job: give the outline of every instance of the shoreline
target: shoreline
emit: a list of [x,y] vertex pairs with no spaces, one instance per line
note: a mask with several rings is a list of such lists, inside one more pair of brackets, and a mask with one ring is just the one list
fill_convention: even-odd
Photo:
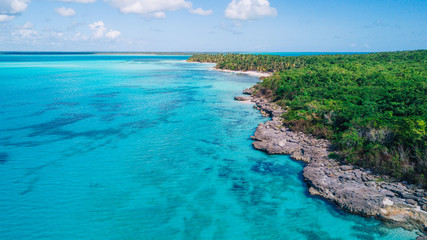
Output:
[[267,72],[250,71],[232,70],[226,69],[222,69],[216,68],[216,62],[195,62],[187,60],[182,60],[191,63],[198,63],[211,64],[215,64],[215,66],[212,67],[208,69],[210,70],[223,72],[226,73],[228,73],[241,74],[256,77],[261,78],[265,77],[269,77],[273,75],[273,73]]
[[273,75],[273,73],[266,73],[254,71],[237,71],[225,69],[219,69],[214,67],[210,69],[213,70],[228,73],[242,74],[257,77],[259,78],[264,77],[269,77]]
[[[242,92],[250,97],[235,97],[236,100],[245,102],[252,101],[263,116],[272,118],[268,121],[259,124],[252,138],[254,148],[270,154],[278,154],[289,155],[292,159],[304,162],[303,176],[308,188],[309,195],[319,196],[335,204],[338,208],[348,212],[366,217],[372,217],[409,230],[418,229],[421,234],[427,234],[427,193],[422,189],[399,182],[392,182],[385,176],[376,175],[369,170],[351,165],[340,163],[333,159],[329,158],[329,154],[333,153],[330,142],[325,139],[319,139],[301,132],[295,132],[284,126],[280,116],[286,111],[279,106],[265,97],[261,92],[256,90],[256,85]],[[236,71],[229,70],[219,71],[236,73]]]

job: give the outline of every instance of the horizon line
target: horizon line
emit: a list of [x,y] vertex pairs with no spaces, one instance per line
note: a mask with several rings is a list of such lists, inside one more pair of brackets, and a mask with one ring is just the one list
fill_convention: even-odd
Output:
[[360,54],[394,52],[410,51],[414,51],[427,50],[425,49],[418,49],[416,50],[401,50],[379,51],[314,51],[283,51],[285,52],[277,51],[0,51],[0,55],[14,55],[35,54],[46,55],[50,54],[53,55],[57,54],[66,55],[77,55],[81,54],[90,55],[118,55],[122,54],[127,55],[182,55],[205,54],[263,54],[276,53],[275,55],[282,53],[296,54],[300,53],[303,54],[307,53],[324,54]]
[[221,53],[230,54],[244,54],[277,53],[327,53],[362,53],[360,54],[367,53],[375,53],[375,51],[364,52],[360,51],[0,51],[0,55],[26,54],[68,54],[72,55],[81,54],[101,55],[106,54],[135,54],[158,55],[165,55],[169,54],[176,55],[182,55],[205,54],[217,54]]

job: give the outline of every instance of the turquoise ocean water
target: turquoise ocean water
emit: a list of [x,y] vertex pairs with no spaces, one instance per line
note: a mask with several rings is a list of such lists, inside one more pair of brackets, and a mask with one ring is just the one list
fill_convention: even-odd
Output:
[[389,228],[379,221],[344,213],[322,199],[309,196],[302,175],[303,164],[292,160],[287,156],[269,156],[252,148],[250,137],[259,123],[266,121],[251,105],[233,101],[233,97],[240,94],[242,90],[257,82],[258,78],[209,70],[212,65],[185,62],[186,56],[153,56],[45,55],[0,55],[0,240],[37,239],[236,239],[415,239],[416,233],[397,228]]

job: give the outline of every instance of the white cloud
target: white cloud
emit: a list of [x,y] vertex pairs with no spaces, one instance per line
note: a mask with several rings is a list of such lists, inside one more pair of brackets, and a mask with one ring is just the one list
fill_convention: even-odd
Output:
[[32,29],[34,26],[34,24],[30,22],[25,23],[23,26],[22,26],[19,28],[26,29]]
[[132,13],[139,14],[146,17],[164,18],[166,16],[165,11],[174,11],[185,8],[189,9],[192,7],[192,3],[184,0],[108,0],[111,4],[111,5],[119,9],[123,13]]
[[93,33],[94,38],[99,38],[103,37],[105,33],[107,30],[103,22],[102,21],[98,21],[91,24],[89,24],[90,29],[94,32]]
[[83,35],[79,32],[75,34],[73,38],[71,38],[71,40],[76,41],[82,40],[85,41],[89,39],[89,37],[85,35]]
[[230,19],[239,20],[252,20],[260,18],[266,16],[277,16],[277,10],[271,7],[268,0],[233,0],[227,7],[225,11],[225,16]]
[[198,8],[196,9],[192,9],[188,10],[190,11],[190,13],[194,14],[208,16],[206,15],[210,15],[214,12],[211,10],[203,10],[202,8]]
[[1,0],[0,3],[2,10],[6,9],[7,12],[12,14],[24,12],[28,6],[28,5],[30,2],[30,0]]
[[111,40],[115,39],[121,35],[122,34],[118,31],[110,29],[108,32],[103,21],[99,21],[91,24],[89,24],[89,27],[92,31],[93,32],[93,36],[95,39],[99,39],[105,37]]
[[74,9],[70,8],[60,7],[61,8],[57,8],[56,7],[55,12],[58,14],[62,16],[67,17],[74,16],[76,13]]
[[21,29],[13,32],[12,35],[13,36],[16,38],[21,39],[29,39],[33,40],[41,38],[40,37],[38,32],[34,30],[30,29]]
[[4,22],[9,21],[15,18],[15,16],[5,15],[0,15],[0,22]]
[[97,0],[58,0],[57,1],[66,2],[70,2],[85,3],[92,3],[96,1]]
[[64,35],[62,32],[52,31],[51,30],[50,35],[51,37],[60,38],[62,38]]
[[105,34],[106,37],[113,40],[114,39],[115,39],[121,35],[121,33],[119,31],[111,30]]
[[3,22],[8,21],[13,19],[18,15],[27,9],[28,5],[30,2],[30,0],[0,0],[0,22]]
[[34,24],[30,22],[28,22],[23,25],[19,26],[15,26],[16,30],[11,34],[17,39],[39,39],[40,37],[39,33],[37,31],[33,30],[34,26]]
[[166,18],[166,13],[162,11],[160,11],[158,12],[152,13],[150,17],[159,18]]

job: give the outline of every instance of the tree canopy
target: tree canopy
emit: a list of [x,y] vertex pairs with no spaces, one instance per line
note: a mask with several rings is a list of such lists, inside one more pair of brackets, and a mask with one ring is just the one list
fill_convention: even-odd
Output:
[[283,117],[285,123],[292,129],[308,133],[331,140],[339,151],[333,156],[340,160],[371,169],[382,174],[387,174],[396,178],[427,186],[427,136],[426,132],[427,114],[427,50],[348,55],[331,55],[288,57],[261,55],[227,54],[205,55],[194,55],[189,61],[216,62],[217,68],[235,70],[250,70],[276,73],[272,76],[263,80],[258,87],[270,90],[272,99],[287,110]]

